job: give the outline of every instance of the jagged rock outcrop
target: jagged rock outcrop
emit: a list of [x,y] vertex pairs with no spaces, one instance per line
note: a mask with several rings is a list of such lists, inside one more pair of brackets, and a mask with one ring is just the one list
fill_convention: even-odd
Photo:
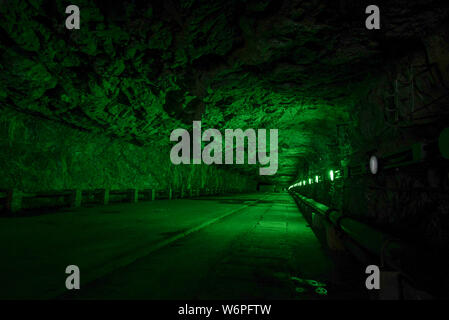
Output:
[[179,127],[189,128],[193,119],[202,119],[204,125],[217,128],[280,128],[280,168],[273,180],[285,183],[294,179],[299,169],[318,163],[323,166],[338,162],[341,149],[352,150],[353,146],[338,144],[337,124],[352,122],[357,128],[359,120],[352,115],[361,109],[357,102],[366,94],[366,88],[375,85],[380,74],[398,58],[414,50],[439,28],[449,13],[443,1],[379,1],[382,15],[382,28],[378,31],[367,31],[364,24],[366,3],[362,1],[316,1],[308,0],[278,1],[172,1],[77,1],[82,16],[80,30],[65,30],[65,2],[45,0],[13,1],[3,0],[0,9],[0,106],[53,119],[73,127],[97,133],[102,133],[139,145],[167,145],[170,131]]

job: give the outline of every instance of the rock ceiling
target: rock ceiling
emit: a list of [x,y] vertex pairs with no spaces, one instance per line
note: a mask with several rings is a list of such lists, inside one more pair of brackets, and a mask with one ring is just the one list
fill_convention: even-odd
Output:
[[275,180],[289,183],[296,176],[298,168],[305,162],[317,161],[336,153],[336,124],[355,121],[351,116],[358,98],[373,82],[381,68],[403,53],[403,43],[423,35],[448,15],[442,1],[378,1],[382,16],[382,27],[380,31],[365,30],[365,3],[361,1],[269,1],[226,1],[200,0],[179,1],[76,1],[81,11],[81,30],[68,30],[64,27],[66,3],[46,0],[3,1],[0,10],[0,106],[6,107],[56,120],[80,129],[111,135],[140,145],[169,144],[169,132],[178,127],[192,128],[192,120],[202,120],[204,126],[216,128],[279,128],[280,165]]

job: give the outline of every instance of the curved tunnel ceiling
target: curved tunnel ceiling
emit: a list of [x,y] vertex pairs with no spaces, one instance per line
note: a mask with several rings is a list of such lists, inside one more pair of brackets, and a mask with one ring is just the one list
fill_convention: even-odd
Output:
[[[389,63],[417,44],[415,40],[447,15],[441,1],[398,1],[397,5],[388,2],[388,10],[382,12],[382,27],[380,31],[367,31],[364,24],[366,3],[362,1],[190,1],[178,2],[165,0],[155,2],[137,1],[133,4],[120,1],[77,1],[82,11],[82,26],[80,30],[67,32],[58,13],[64,12],[65,6],[51,1],[35,1],[14,6],[1,6],[2,24],[0,29],[2,70],[1,75],[0,100],[3,104],[18,110],[47,117],[81,129],[104,133],[143,145],[169,145],[169,132],[178,127],[190,128],[193,120],[202,120],[204,127],[223,128],[279,128],[279,170],[275,176],[264,178],[276,182],[287,183],[294,180],[303,163],[321,161],[337,161],[331,157],[337,152],[336,129],[339,124],[357,121],[351,116],[358,106],[357,100]],[[254,168],[244,166],[243,170],[253,173]],[[420,5],[426,2],[425,11]]]

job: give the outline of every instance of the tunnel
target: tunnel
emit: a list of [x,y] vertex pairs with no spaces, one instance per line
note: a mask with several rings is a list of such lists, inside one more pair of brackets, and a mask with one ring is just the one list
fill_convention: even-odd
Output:
[[0,300],[174,300],[178,301],[345,300],[444,300],[449,298],[449,93],[449,8],[443,0],[418,1],[310,0],[201,0],[113,1],[4,0],[0,2]]

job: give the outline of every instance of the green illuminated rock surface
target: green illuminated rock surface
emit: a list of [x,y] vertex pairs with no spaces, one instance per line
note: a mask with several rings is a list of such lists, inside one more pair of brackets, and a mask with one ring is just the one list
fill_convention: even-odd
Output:
[[[367,1],[269,0],[200,0],[174,1],[76,0],[81,12],[81,30],[66,30],[65,25],[67,2],[54,0],[0,0],[0,190],[16,188],[22,191],[111,188],[116,189],[139,188],[230,187],[236,191],[254,191],[257,182],[269,182],[285,187],[300,180],[305,181],[347,166],[366,166],[371,155],[384,156],[416,143],[434,141],[448,125],[449,85],[449,9],[445,0],[376,0],[381,10],[381,30],[369,31],[365,27]],[[449,187],[447,163],[436,159],[375,174],[367,173],[306,186],[301,193],[326,205],[396,236],[420,241],[434,248],[449,248]],[[191,129],[193,120],[201,120],[204,128],[279,129],[279,169],[274,176],[258,176],[258,166],[240,165],[207,166],[203,165],[172,165],[169,158],[171,130],[181,127]]]
[[[348,1],[331,2],[305,1],[159,1],[151,2],[93,1],[81,0],[76,3],[81,8],[81,30],[68,30],[64,27],[66,3],[55,1],[4,1],[0,9],[1,68],[0,107],[38,115],[96,134],[100,133],[139,145],[163,148],[169,145],[168,135],[174,128],[183,127],[190,128],[193,119],[202,119],[204,126],[219,128],[276,128],[280,130],[280,162],[278,174],[270,179],[286,184],[290,182],[304,169],[338,164],[344,155],[349,154],[359,147],[373,148],[378,134],[360,127],[360,122],[379,121],[380,131],[385,127],[381,114],[365,105],[385,93],[369,92],[385,83],[385,70],[400,57],[417,48],[415,44],[428,37],[448,14],[436,0],[422,8],[422,2],[389,4],[383,15],[382,30],[372,32],[365,29],[365,5]],[[346,124],[361,139],[350,142],[338,138],[338,124]],[[245,166],[246,170],[255,173],[254,167]]]

